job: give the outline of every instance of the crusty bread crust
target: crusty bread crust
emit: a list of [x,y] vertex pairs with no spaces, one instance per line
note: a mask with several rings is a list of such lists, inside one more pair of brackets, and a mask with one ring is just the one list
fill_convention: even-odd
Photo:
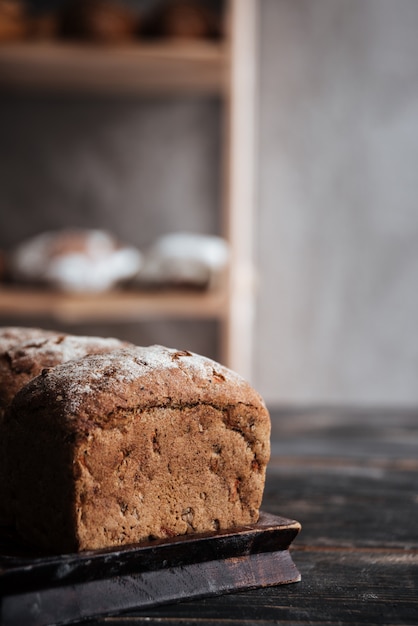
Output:
[[[14,327],[2,327],[0,331],[0,524],[7,525],[12,522],[12,515],[10,503],[10,493],[11,475],[14,471],[16,461],[9,453],[6,447],[7,443],[7,434],[2,422],[4,412],[18,391],[44,370],[74,359],[79,359],[90,354],[98,354],[116,350],[131,344],[112,338],[75,336],[36,328]],[[36,438],[36,431],[31,435]]]
[[19,338],[18,328],[12,333],[5,334],[4,338],[0,337],[0,411],[5,409],[16,393],[33,378],[40,374],[43,369],[53,367],[60,364],[92,354],[99,354],[115,350],[130,345],[117,339],[85,336],[78,336],[48,331],[44,331],[33,329],[33,333],[28,333],[25,328]]
[[31,327],[7,326],[4,327],[0,327],[0,353],[19,343],[32,340],[56,335],[56,332],[39,328]]
[[16,459],[13,487],[15,497],[14,512],[17,529],[26,541],[52,552],[63,552],[116,546],[191,532],[205,532],[253,523],[258,519],[270,449],[270,419],[263,400],[242,378],[215,362],[189,352],[154,346],[147,348],[128,348],[103,355],[91,356],[46,370],[28,384],[16,395],[4,418],[10,458]]

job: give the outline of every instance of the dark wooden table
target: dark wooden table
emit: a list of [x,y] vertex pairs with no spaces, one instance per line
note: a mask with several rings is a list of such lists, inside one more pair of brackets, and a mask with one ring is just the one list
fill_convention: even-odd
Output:
[[302,577],[301,583],[243,592],[204,600],[178,603],[141,611],[133,611],[122,617],[105,618],[88,623],[103,626],[210,626],[289,624],[418,624],[418,411],[359,411],[316,410],[302,412],[273,410],[272,457],[269,467],[263,509],[301,521],[303,528],[290,550]]

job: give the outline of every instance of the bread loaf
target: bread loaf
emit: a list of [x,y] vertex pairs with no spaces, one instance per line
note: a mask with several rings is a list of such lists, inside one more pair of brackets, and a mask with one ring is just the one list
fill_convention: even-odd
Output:
[[0,327],[0,351],[2,352],[15,345],[22,342],[56,335],[56,332],[37,328],[13,326],[6,326],[4,327]]
[[132,279],[140,269],[142,262],[142,255],[137,248],[123,244],[109,232],[98,229],[65,229],[61,230],[43,232],[21,242],[12,252],[9,259],[11,277],[16,281],[31,284],[38,284],[69,293],[97,293],[105,291]]
[[254,523],[258,520],[270,447],[269,441],[270,425],[269,414],[260,396],[239,376],[215,362],[189,352],[154,346],[129,348],[102,355],[93,355],[46,370],[22,389],[15,397],[4,417],[3,430],[7,439],[7,455],[13,464],[13,510],[17,531],[24,540],[49,552],[67,552],[124,545],[154,538],[169,538],[187,533],[208,532]]
[[28,382],[39,374],[45,368],[49,368],[73,359],[78,359],[89,354],[98,354],[122,348],[128,344],[117,339],[85,336],[78,336],[49,331],[44,331],[40,329],[11,328],[0,331],[0,416],[15,394]]
[[[9,454],[6,445],[7,437],[1,423],[6,408],[12,400],[16,393],[43,370],[73,359],[78,359],[87,355],[103,353],[119,349],[130,344],[113,338],[89,337],[68,335],[36,328],[10,327],[0,328],[0,524],[9,525],[12,520],[9,491],[11,482],[11,476],[14,471],[15,461]],[[36,430],[32,436],[36,438]]]
[[[11,358],[9,352],[15,350],[17,346],[26,343],[31,344],[32,342],[41,343],[49,338],[58,336],[56,332],[46,330],[38,328],[9,326],[11,327],[0,327],[0,420],[5,408],[14,395],[15,391],[21,387],[14,381],[15,376],[12,374],[12,381],[10,374],[13,367]],[[16,378],[22,373],[15,371]],[[39,373],[39,371],[33,374],[33,377]],[[8,387],[13,386],[13,391]]]
[[118,44],[133,40],[139,27],[140,19],[136,12],[131,9],[126,2],[121,2],[117,0],[71,0],[64,5],[61,14],[61,36],[103,44]]

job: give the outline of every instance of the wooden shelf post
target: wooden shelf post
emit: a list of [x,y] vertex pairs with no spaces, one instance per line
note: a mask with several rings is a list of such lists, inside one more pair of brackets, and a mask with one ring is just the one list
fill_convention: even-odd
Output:
[[252,376],[255,272],[254,268],[255,186],[256,100],[257,89],[256,80],[257,45],[256,39],[257,23],[257,0],[230,0],[229,5],[228,64],[228,74],[225,112],[226,116],[225,197],[225,231],[231,247],[231,258],[230,262],[228,308],[223,331],[223,359],[226,364],[251,382]]

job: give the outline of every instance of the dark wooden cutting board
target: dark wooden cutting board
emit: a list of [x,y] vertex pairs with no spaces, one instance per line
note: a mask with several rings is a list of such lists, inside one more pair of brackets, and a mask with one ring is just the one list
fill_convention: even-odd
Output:
[[288,547],[301,529],[298,522],[278,516],[262,513],[258,523],[254,525],[205,535],[185,535],[168,541],[157,540],[123,548],[54,556],[30,555],[22,551],[21,547],[4,538],[1,544],[0,571],[1,625],[6,626],[46,626],[50,624],[64,624],[99,615],[112,615],[128,609],[146,607],[193,598],[213,596],[246,589],[283,584],[300,581],[300,575],[293,562]]

